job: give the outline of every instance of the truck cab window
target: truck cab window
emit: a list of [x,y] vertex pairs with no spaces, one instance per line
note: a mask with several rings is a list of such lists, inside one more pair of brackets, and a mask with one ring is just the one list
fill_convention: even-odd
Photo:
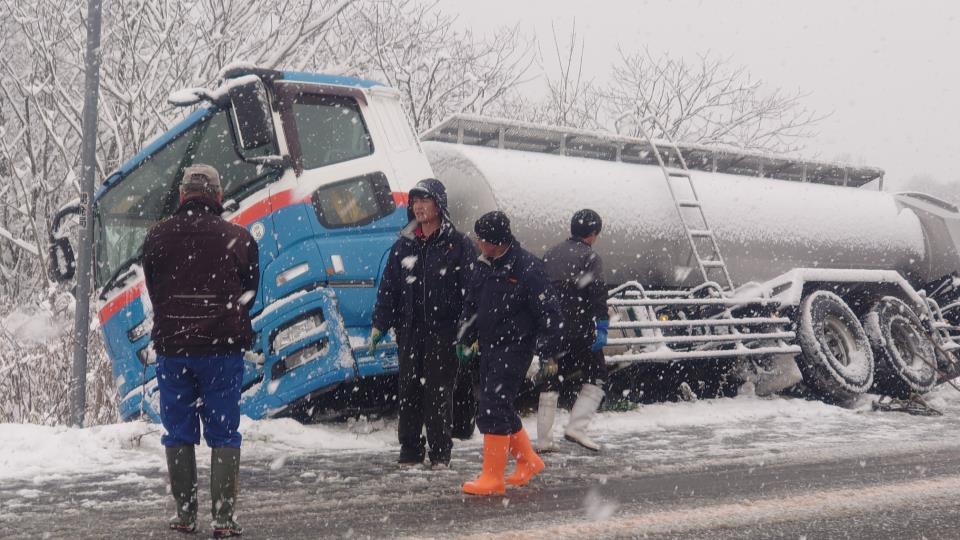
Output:
[[[261,166],[243,161],[234,148],[227,112],[220,112],[211,117],[202,127],[203,131],[201,138],[184,166],[196,163],[202,163],[210,165],[217,169],[221,176],[221,184],[225,198],[237,198],[266,183],[276,179],[280,173],[275,169]],[[260,148],[244,152],[248,156],[261,156],[275,153],[275,149],[268,144]]]
[[364,225],[393,212],[396,207],[392,197],[386,177],[381,173],[373,173],[324,186],[317,190],[312,197],[314,207],[319,221],[325,228],[336,228]]
[[303,93],[295,96],[291,111],[296,125],[304,169],[312,169],[363,157],[373,153],[373,143],[360,111],[359,106],[355,99],[343,96],[311,94]]
[[[137,257],[148,229],[160,220],[169,216],[176,210],[179,201],[177,192],[183,168],[194,163],[205,163],[214,167],[221,173],[221,183],[226,197],[238,199],[279,176],[278,170],[245,162],[237,154],[232,140],[226,111],[215,111],[152,155],[113,186],[99,199],[96,209],[95,233],[97,256],[96,283],[102,287],[112,275],[132,258]],[[254,151],[250,155],[266,155],[276,151],[268,145]]]

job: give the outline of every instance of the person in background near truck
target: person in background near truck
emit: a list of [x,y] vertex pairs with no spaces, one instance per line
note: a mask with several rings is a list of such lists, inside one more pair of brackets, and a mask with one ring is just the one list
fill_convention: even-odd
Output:
[[462,311],[463,299],[476,257],[476,248],[466,236],[456,230],[448,217],[446,187],[437,179],[427,179],[419,182],[409,193],[408,215],[410,222],[390,251],[378,292],[369,349],[371,354],[390,328],[396,331],[399,360],[399,410],[398,437],[401,446],[399,460],[401,466],[417,465],[424,461],[425,443],[422,433],[425,424],[431,468],[448,468],[451,454],[452,399],[459,366],[455,352],[458,319]]
[[539,259],[522,248],[512,236],[509,219],[503,212],[495,211],[483,215],[474,226],[482,255],[468,293],[463,315],[457,352],[461,362],[471,363],[479,350],[480,364],[480,392],[477,425],[484,437],[482,471],[478,478],[463,485],[463,492],[475,495],[505,494],[504,472],[509,453],[516,459],[516,469],[505,481],[509,485],[523,486],[543,470],[544,464],[533,448],[513,404],[536,351],[543,358],[551,358],[559,353],[561,342],[559,330],[562,319],[559,306]]
[[602,229],[602,218],[594,210],[584,209],[573,214],[570,227],[571,237],[548,250],[543,257],[546,272],[557,293],[564,318],[563,336],[566,353],[553,364],[545,363],[541,369],[545,383],[539,399],[537,430],[537,450],[547,453],[556,449],[551,435],[561,384],[582,380],[583,384],[572,410],[565,432],[565,438],[590,450],[599,451],[601,446],[586,436],[585,431],[605,395],[602,389],[606,375],[606,366],[602,348],[606,344],[608,325],[607,296],[601,257],[591,248]]
[[238,430],[240,413],[239,407],[244,351],[250,348],[254,336],[249,314],[259,283],[258,245],[246,228],[224,221],[219,171],[209,165],[197,164],[185,168],[180,188],[180,204],[175,214],[151,228],[143,244],[143,267],[147,289],[153,308],[152,340],[157,354],[157,371],[161,420],[166,432],[161,440],[166,452],[171,490],[177,504],[177,514],[168,525],[179,532],[195,532],[198,502],[195,447],[200,441],[200,423],[211,453],[211,497],[214,538],[238,536],[243,532],[232,516],[237,497],[241,436]]

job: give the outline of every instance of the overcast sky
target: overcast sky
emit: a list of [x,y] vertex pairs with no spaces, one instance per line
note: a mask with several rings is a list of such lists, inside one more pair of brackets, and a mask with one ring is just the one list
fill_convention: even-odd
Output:
[[819,125],[819,136],[809,142],[805,155],[827,159],[846,157],[856,163],[885,168],[888,182],[924,174],[960,185],[960,173],[954,164],[960,148],[960,2],[943,1],[743,0],[688,1],[646,0],[442,0],[442,10],[460,16],[458,23],[483,34],[500,26],[520,24],[522,30],[538,36],[542,48],[552,47],[551,21],[564,38],[574,20],[586,42],[585,70],[598,81],[605,76],[620,44],[625,50],[638,50],[647,45],[654,54],[662,52],[690,57],[707,50],[740,64],[767,85],[810,94],[804,102],[816,112],[832,114]]

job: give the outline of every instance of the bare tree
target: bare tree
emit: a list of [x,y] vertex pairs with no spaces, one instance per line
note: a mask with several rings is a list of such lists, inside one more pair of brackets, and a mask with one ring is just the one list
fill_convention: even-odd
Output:
[[384,1],[372,0],[357,11],[358,24],[352,29],[357,41],[351,50],[353,66],[365,74],[399,90],[415,130],[419,133],[453,112],[483,113],[522,82],[532,61],[530,41],[523,38],[516,27],[499,30],[487,39],[476,38],[470,30],[460,31],[455,29],[455,18],[436,9],[438,2],[425,3],[415,0]]
[[774,152],[790,152],[798,150],[804,140],[812,136],[815,124],[824,118],[803,105],[803,94],[765,88],[761,81],[753,79],[744,67],[733,66],[728,60],[719,59],[707,53],[699,56],[694,63],[665,55],[655,56],[648,50],[630,54],[620,51],[620,59],[612,68],[611,82],[603,91],[606,112],[614,130],[620,134],[640,135],[640,121],[651,116],[658,119],[669,136],[678,140],[708,144],[725,144],[740,148]]
[[[84,4],[81,0],[39,0],[32,2],[0,0],[0,114],[0,305],[0,319],[23,313],[52,313],[55,321],[73,315],[49,307],[70,290],[49,284],[45,276],[47,220],[54,210],[79,195],[75,172],[78,168],[83,97]],[[354,0],[134,0],[105,4],[97,172],[101,179],[183,115],[165,103],[170,90],[215,82],[221,67],[238,59],[276,68],[312,45]],[[70,333],[42,342],[22,341],[18,335],[3,333],[0,338],[0,381],[0,420],[56,422],[64,415],[57,405],[67,389]],[[113,381],[99,334],[93,335],[91,373],[96,383],[88,385],[88,417],[102,421],[115,419]]]
[[[101,85],[102,91],[97,168],[101,179],[183,115],[166,104],[167,93],[180,87],[214,83],[222,66],[238,60],[251,61],[267,67],[278,67],[288,55],[295,56],[323,34],[329,23],[343,12],[354,0],[321,1],[275,0],[136,0],[128,2],[111,2],[106,5]],[[0,195],[0,229],[8,233],[6,241],[0,237],[0,275],[21,275],[23,279],[0,279],[0,294],[9,297],[44,286],[44,263],[47,217],[62,203],[79,196],[74,174],[79,165],[80,122],[83,100],[83,3],[76,0],[40,0],[30,3],[0,0],[4,40],[18,43],[0,58],[0,113],[7,136],[0,141],[0,185],[12,186]]]
[[532,100],[519,96],[515,97],[506,109],[508,116],[530,122],[585,129],[602,129],[600,114],[601,106],[598,90],[592,80],[585,80],[583,72],[583,58],[585,47],[585,40],[577,34],[575,20],[564,43],[562,44],[555,27],[551,24],[552,34],[552,49],[548,57],[555,62],[556,74],[552,74],[542,49],[539,50],[540,63],[547,92],[545,97],[539,100]]

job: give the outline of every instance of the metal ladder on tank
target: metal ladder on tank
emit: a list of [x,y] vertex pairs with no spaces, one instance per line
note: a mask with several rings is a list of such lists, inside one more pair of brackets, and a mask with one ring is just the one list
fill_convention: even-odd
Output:
[[[722,293],[733,292],[734,286],[714,232],[710,227],[706,217],[689,169],[678,145],[655,116],[650,116],[641,120],[638,125],[640,132],[651,148],[665,177],[669,191],[692,251],[692,256],[696,261],[705,284],[713,282],[717,283]],[[647,130],[643,126],[649,120],[661,133],[678,158],[680,168],[671,167],[666,163],[658,146]],[[679,183],[686,187],[689,198],[681,198],[675,183]],[[685,209],[694,213],[693,219],[699,218],[699,222],[693,222],[685,212]],[[698,247],[698,239],[705,240],[707,245]],[[711,252],[704,254],[704,247]]]

